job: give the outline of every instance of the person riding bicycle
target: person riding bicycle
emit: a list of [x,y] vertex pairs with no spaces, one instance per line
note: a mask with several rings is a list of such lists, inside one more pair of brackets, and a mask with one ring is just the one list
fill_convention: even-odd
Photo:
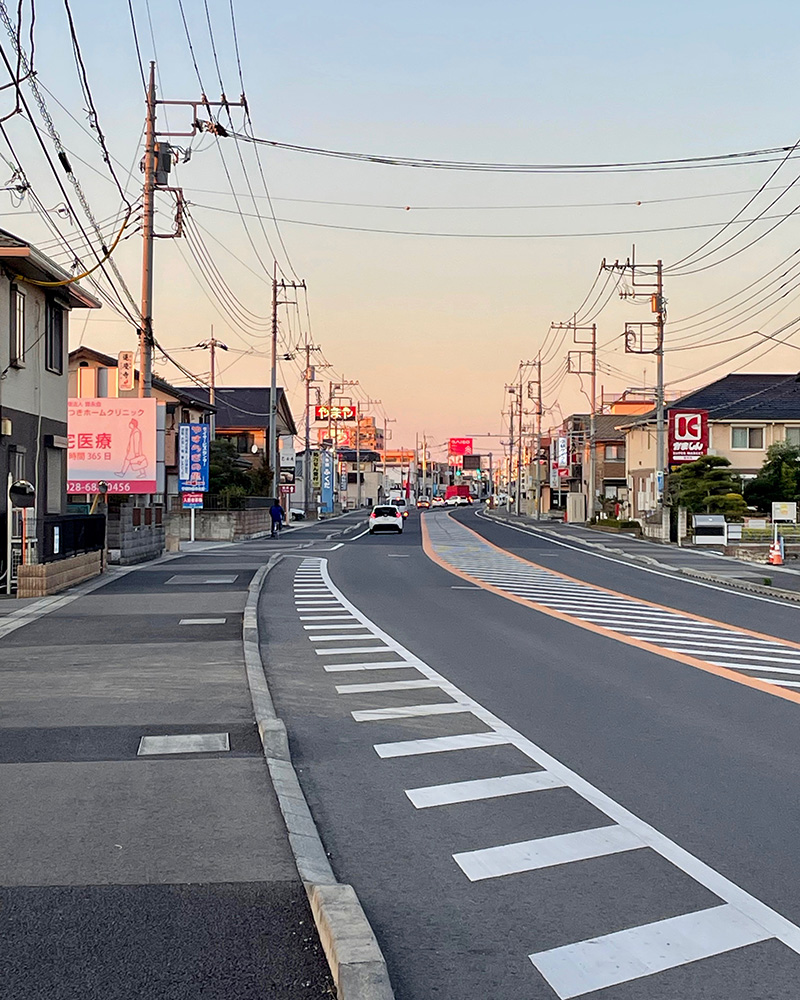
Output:
[[271,537],[275,537],[280,532],[282,524],[285,520],[285,512],[277,499],[276,499],[270,509],[271,525]]

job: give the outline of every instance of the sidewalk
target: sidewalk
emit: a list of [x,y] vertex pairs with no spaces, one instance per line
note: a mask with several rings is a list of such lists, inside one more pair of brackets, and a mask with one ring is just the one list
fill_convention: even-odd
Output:
[[[266,546],[253,543],[211,547],[109,575],[106,582],[34,619],[37,602],[25,603],[26,623],[0,638],[0,796],[0,994],[4,1000],[182,1000],[200,995],[208,1000],[328,1000],[336,995],[262,753],[244,668],[242,615],[250,579],[267,557]],[[0,624],[8,623],[22,602],[2,602]]]
[[[800,601],[800,570],[754,563],[691,546],[681,547],[638,538],[634,535],[610,533],[574,524],[568,524],[500,511],[485,512],[488,517],[510,524],[523,525],[550,534],[555,538],[581,544],[595,550],[662,570],[757,593],[770,594]],[[771,580],[771,584],[765,584],[765,580]]]

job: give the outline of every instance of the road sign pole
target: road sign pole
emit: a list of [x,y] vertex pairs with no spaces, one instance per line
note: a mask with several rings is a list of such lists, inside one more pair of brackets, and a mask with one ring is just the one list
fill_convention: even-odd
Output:
[[190,510],[190,540],[192,543],[195,542],[196,534],[195,527],[195,522],[196,510],[193,506]]

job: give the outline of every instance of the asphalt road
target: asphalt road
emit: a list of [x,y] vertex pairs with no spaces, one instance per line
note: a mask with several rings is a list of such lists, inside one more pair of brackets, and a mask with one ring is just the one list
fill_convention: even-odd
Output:
[[[739,1000],[796,998],[800,971],[800,901],[794,888],[800,873],[796,848],[800,704],[696,668],[644,644],[633,645],[483,589],[435,564],[422,552],[419,515],[412,513],[403,536],[347,537],[336,551],[285,559],[271,572],[261,606],[265,663],[278,710],[288,725],[294,759],[336,873],[355,886],[387,957],[398,1000],[596,996],[609,1000]],[[578,580],[741,628],[798,641],[800,609],[656,575],[480,521],[467,511],[457,515],[496,545]],[[469,535],[473,564],[497,570],[504,557]]]

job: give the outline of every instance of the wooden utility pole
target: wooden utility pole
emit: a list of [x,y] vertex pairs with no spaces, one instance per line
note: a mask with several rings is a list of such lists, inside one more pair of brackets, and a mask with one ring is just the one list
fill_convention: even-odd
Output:
[[[208,340],[195,345],[199,348],[208,349],[210,353],[209,402],[212,408],[215,406],[216,390],[216,348],[226,351],[228,350],[227,345],[215,338],[212,324],[211,331],[211,336]],[[216,416],[213,410],[209,413],[210,435],[211,439],[215,440],[215,430]]]
[[279,290],[284,291],[291,289],[306,288],[305,282],[286,282],[277,280],[277,262],[273,261],[272,293],[271,355],[269,418],[269,443],[268,452],[270,467],[273,478],[273,493],[279,498],[280,473],[278,454],[277,400],[277,370],[278,306],[288,304],[289,300],[278,298]]
[[152,359],[153,337],[152,310],[153,282],[153,233],[155,182],[156,97],[155,76],[155,63],[151,62],[146,102],[147,106],[145,132],[144,178],[143,193],[143,251],[141,321],[139,337],[140,370],[139,383],[139,397],[150,397],[152,390]]

